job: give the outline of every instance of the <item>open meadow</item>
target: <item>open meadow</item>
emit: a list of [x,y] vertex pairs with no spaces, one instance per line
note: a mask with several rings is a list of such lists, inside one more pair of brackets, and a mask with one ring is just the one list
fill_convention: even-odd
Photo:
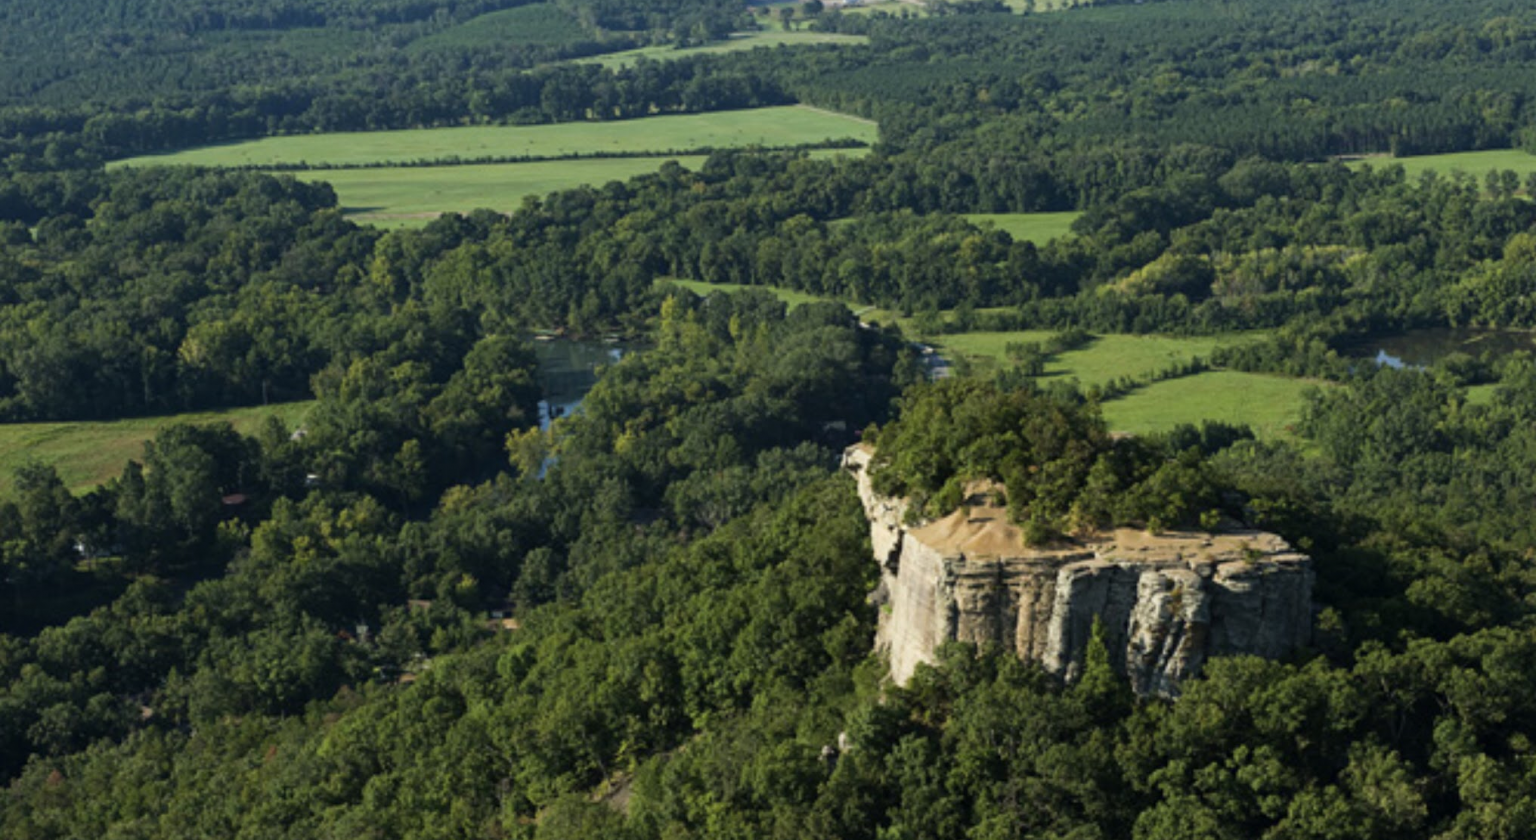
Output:
[[161,429],[174,424],[228,422],[240,433],[253,434],[269,416],[277,416],[290,429],[297,428],[314,404],[310,401],[220,411],[108,421],[0,424],[0,499],[10,496],[13,470],[31,461],[54,466],[67,486],[74,492],[83,492],[121,473],[128,461],[142,457],[143,444]]
[[506,213],[516,209],[527,196],[541,197],[555,191],[586,185],[596,186],[657,171],[666,160],[676,160],[686,168],[696,168],[704,163],[704,156],[640,157],[454,166],[381,168],[319,171],[292,173],[304,181],[330,182],[338,194],[344,211],[353,221],[390,227],[423,225],[445,212],[467,213],[483,207]]
[[[517,210],[525,197],[543,197],[552,192],[588,185],[593,187],[658,171],[665,162],[674,160],[686,168],[697,169],[707,158],[697,155],[589,159],[424,167],[389,167],[290,173],[305,181],[328,182],[335,188],[345,213],[353,221],[385,227],[420,227],[445,212],[467,213],[482,207],[505,213]],[[810,157],[856,156],[867,152],[863,149],[812,150]]]
[[[868,145],[879,137],[875,122],[802,105],[755,109],[652,117],[621,121],[567,123],[535,126],[482,126],[274,137],[115,161],[110,166],[194,165],[216,167],[278,166],[300,164],[348,168],[296,170],[290,173],[305,181],[333,184],[345,213],[355,221],[395,227],[423,225],[444,212],[465,213],[482,208],[510,213],[526,198],[586,185],[596,186],[657,171],[669,159],[696,170],[706,158],[702,155],[678,155],[683,150],[755,147],[782,148],[851,140]],[[493,163],[393,166],[383,164],[517,157],[575,156],[580,158]],[[809,153],[817,158],[865,154],[865,147],[817,149]]]
[[1040,246],[1051,240],[1072,235],[1071,225],[1082,215],[1080,211],[1061,212],[994,214],[966,214],[965,218],[979,226],[989,224],[1009,234],[1015,241],[1028,241]]
[[137,157],[114,162],[108,166],[191,165],[217,167],[257,167],[302,164],[313,166],[364,166],[450,159],[471,160],[486,158],[630,155],[649,153],[664,155],[690,150],[750,147],[780,148],[851,140],[868,144],[878,139],[877,125],[866,120],[810,107],[785,106],[743,110],[658,116],[619,121],[581,122],[526,126],[481,126],[284,136],[189,149],[166,154]]
[[811,45],[835,45],[842,46],[868,44],[868,38],[863,36],[802,30],[765,29],[761,30],[733,33],[728,40],[695,47],[678,48],[670,46],[654,46],[612,53],[574,60],[579,63],[591,63],[614,69],[630,66],[642,58],[655,61],[673,60],[698,55],[729,53],[755,49]]
[[[1104,415],[1112,430],[1141,434],[1166,431],[1178,425],[1208,420],[1249,425],[1262,438],[1270,439],[1285,434],[1300,415],[1304,392],[1318,383],[1299,379],[1222,370],[1215,370],[1148,384],[1103,404]],[[1101,385],[1120,377],[1140,378],[1198,357],[1207,359],[1215,348],[1257,340],[1266,333],[1252,332],[1217,336],[1099,335],[1083,348],[1059,354],[1047,363],[1042,382],[1054,379],[1075,379],[1084,386]],[[1009,342],[1042,342],[1053,334],[1044,330],[1003,333],[976,333],[941,336],[937,340],[946,356],[963,356],[980,363],[983,369],[1002,362]]]
[[[1215,348],[1255,340],[1262,336],[1262,331],[1220,336],[1098,335],[1084,347],[1060,354],[1047,363],[1044,378],[1076,379],[1083,385],[1103,384],[1118,377],[1140,377],[1198,357],[1207,358]],[[1011,343],[1043,342],[1054,333],[1047,330],[1010,332],[978,332],[938,336],[932,340],[948,357],[962,356],[985,365],[1001,363],[1006,357],[1006,346]]]
[[1292,435],[1291,426],[1300,418],[1306,391],[1320,385],[1314,381],[1262,374],[1217,370],[1155,383],[1102,405],[1103,415],[1111,430],[1136,434],[1145,434],[1166,431],[1180,424],[1196,424],[1206,420],[1249,425],[1259,438],[1269,440]]
[[1433,170],[1444,176],[1458,170],[1480,178],[1493,170],[1511,170],[1523,177],[1536,171],[1536,156],[1519,149],[1503,149],[1444,154],[1403,157],[1371,157],[1350,161],[1350,165],[1357,168],[1367,166],[1382,168],[1393,165],[1401,165],[1411,179],[1416,179],[1425,172]]

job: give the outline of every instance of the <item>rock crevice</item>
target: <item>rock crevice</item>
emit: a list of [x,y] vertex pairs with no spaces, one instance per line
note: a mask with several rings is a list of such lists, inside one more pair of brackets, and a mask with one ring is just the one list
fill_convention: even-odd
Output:
[[1111,661],[1140,695],[1175,696],[1182,680],[1197,675],[1209,656],[1240,654],[1280,658],[1311,641],[1313,572],[1311,561],[1273,533],[1231,528],[1216,534],[1178,532],[1155,535],[1123,528],[1071,543],[1040,547],[1026,546],[1018,529],[1007,522],[1006,511],[979,493],[968,506],[942,519],[908,524],[908,500],[876,494],[868,473],[872,451],[857,445],[845,452],[844,465],[856,478],[882,580],[870,600],[880,606],[877,646],[888,658],[893,680],[905,684],[919,663],[932,662],[938,646],[953,640],[1008,649],[1070,682],[1079,677],[1095,621],[1101,621]]

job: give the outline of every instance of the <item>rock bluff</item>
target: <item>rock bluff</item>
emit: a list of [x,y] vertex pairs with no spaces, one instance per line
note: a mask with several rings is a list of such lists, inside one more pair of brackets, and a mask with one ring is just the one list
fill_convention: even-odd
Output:
[[1176,696],[1180,680],[1196,675],[1210,656],[1241,654],[1280,658],[1311,640],[1313,571],[1311,561],[1274,534],[1246,530],[1152,535],[1124,528],[1065,545],[1026,547],[1018,528],[1007,522],[1006,510],[974,495],[969,506],[941,519],[906,525],[907,500],[875,494],[868,472],[872,451],[860,444],[846,451],[843,464],[855,477],[869,524],[873,549],[882,580],[870,599],[880,606],[876,646],[888,656],[893,679],[904,684],[920,662],[931,662],[940,644],[954,640],[1009,649],[1071,682],[1079,676],[1095,618],[1102,620],[1111,661],[1140,695]]

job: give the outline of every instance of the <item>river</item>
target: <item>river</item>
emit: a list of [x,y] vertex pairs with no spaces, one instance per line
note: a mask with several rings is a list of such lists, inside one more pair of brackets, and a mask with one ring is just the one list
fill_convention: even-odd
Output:
[[614,343],[560,339],[548,340],[536,340],[532,342],[539,365],[541,382],[545,397],[539,404],[540,429],[548,430],[553,420],[567,415],[579,407],[585,396],[597,381],[599,368],[613,364],[622,359],[627,347]]
[[1414,330],[1393,335],[1372,337],[1348,349],[1347,354],[1354,357],[1372,359],[1379,364],[1396,368],[1411,367],[1428,367],[1450,354],[1459,352],[1474,356],[1489,352],[1500,355],[1518,351],[1536,352],[1536,332],[1466,328],[1431,328]]

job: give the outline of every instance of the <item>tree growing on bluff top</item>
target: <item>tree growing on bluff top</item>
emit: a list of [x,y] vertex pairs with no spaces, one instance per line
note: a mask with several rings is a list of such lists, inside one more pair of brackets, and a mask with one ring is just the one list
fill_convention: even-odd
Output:
[[877,450],[872,477],[878,493],[912,497],[914,516],[943,516],[963,504],[968,483],[988,479],[1004,485],[1010,519],[1024,528],[1026,541],[1036,545],[1063,534],[1083,533],[1118,525],[1139,525],[1155,530],[1194,523],[1218,505],[1220,495],[1205,469],[1199,448],[1180,448],[1187,435],[1145,440],[1111,438],[1093,403],[1029,387],[1006,391],[986,382],[970,379],[943,381],[908,391],[899,404],[900,416],[871,437]]

